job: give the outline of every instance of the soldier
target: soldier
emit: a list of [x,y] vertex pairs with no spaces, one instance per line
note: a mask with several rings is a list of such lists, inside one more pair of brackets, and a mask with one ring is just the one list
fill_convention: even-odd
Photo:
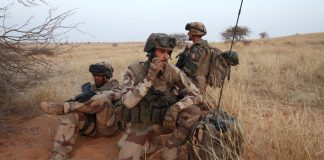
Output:
[[111,79],[113,75],[113,69],[110,64],[102,62],[100,63],[90,65],[89,70],[93,74],[94,84],[87,83],[82,86],[83,93],[77,96],[73,99],[63,103],[57,103],[41,102],[41,108],[45,113],[62,115],[61,121],[58,127],[54,142],[51,159],[54,160],[68,159],[76,139],[78,132],[82,135],[90,137],[105,136],[112,136],[117,132],[118,128],[116,124],[116,117],[114,112],[114,108],[112,103],[120,98],[122,91],[120,86],[117,80]]
[[144,62],[137,62],[129,66],[124,76],[123,87],[123,94],[121,100],[125,108],[125,120],[131,122],[131,127],[122,144],[119,154],[119,159],[130,159],[137,160],[144,156],[156,150],[160,144],[160,140],[159,135],[167,133],[172,133],[171,137],[167,141],[163,148],[161,155],[161,159],[177,159],[179,151],[179,146],[183,145],[190,133],[190,129],[199,118],[203,111],[197,105],[203,101],[202,96],[196,87],[187,77],[184,73],[172,64],[168,62],[169,57],[176,44],[176,40],[165,34],[161,33],[152,33],[148,38],[143,51],[147,53],[148,60]]
[[177,57],[179,57],[178,62],[177,60],[176,66],[185,72],[186,74],[193,82],[198,88],[202,94],[204,94],[206,90],[207,84],[207,77],[211,60],[211,56],[209,46],[207,41],[202,39],[202,38],[207,32],[205,27],[203,23],[199,22],[192,22],[186,24],[185,29],[189,31],[188,32],[189,40],[193,42],[192,46],[188,47],[188,45],[184,50],[184,51],[180,53]]

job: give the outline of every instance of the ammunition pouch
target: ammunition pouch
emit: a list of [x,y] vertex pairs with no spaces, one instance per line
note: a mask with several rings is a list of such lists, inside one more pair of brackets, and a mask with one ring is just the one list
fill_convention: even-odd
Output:
[[121,131],[125,129],[125,127],[126,123],[130,122],[130,110],[126,108],[123,104],[121,100],[117,101],[116,101],[114,105],[114,110],[116,118],[116,122],[117,128]]
[[162,123],[164,119],[165,114],[168,109],[172,104],[176,103],[178,99],[176,95],[170,94],[166,94],[163,92],[156,90],[152,87],[151,87],[148,92],[146,96],[142,99],[136,107],[129,109],[128,110],[125,106],[121,105],[121,111],[119,115],[124,122],[131,122],[135,124],[142,123],[142,124],[157,123]]

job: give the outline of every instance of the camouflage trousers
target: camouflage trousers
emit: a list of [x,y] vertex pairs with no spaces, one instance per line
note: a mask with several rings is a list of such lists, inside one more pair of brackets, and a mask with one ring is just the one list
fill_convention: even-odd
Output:
[[179,154],[180,148],[181,145],[185,144],[187,139],[190,134],[191,129],[194,124],[198,121],[202,112],[198,106],[192,106],[180,112],[177,121],[178,126],[175,130],[169,131],[161,125],[157,124],[153,124],[148,126],[143,124],[132,124],[130,132],[124,134],[124,138],[120,140],[123,141],[121,147],[119,154],[119,160],[138,160],[145,157],[146,155],[151,153],[157,150],[161,143],[160,139],[160,135],[168,133],[172,133],[171,137],[169,138],[163,146],[162,152],[159,159],[166,160],[170,160],[177,159]]
[[[78,135],[80,133],[79,130],[84,128],[86,124],[88,129],[84,130],[83,129],[81,134],[84,134],[90,137],[105,136],[112,136],[117,132],[118,128],[115,123],[115,115],[113,107],[110,101],[105,100],[101,101],[100,100],[92,101],[91,100],[84,103],[72,102],[65,102],[64,106],[68,106],[69,110],[68,113],[64,114],[60,122],[56,133],[54,142],[54,146],[52,150],[53,152],[57,152],[63,155],[69,155],[73,148],[73,146]],[[95,116],[93,115],[93,122],[85,122],[90,120],[86,116],[86,114],[91,114],[95,114]]]

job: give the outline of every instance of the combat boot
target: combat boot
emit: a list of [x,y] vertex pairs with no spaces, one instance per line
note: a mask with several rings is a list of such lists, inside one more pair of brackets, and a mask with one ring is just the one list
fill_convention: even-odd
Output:
[[64,103],[57,103],[45,102],[41,102],[40,107],[41,105],[41,110],[46,113],[51,114],[63,115],[65,113],[64,110]]
[[52,152],[52,154],[50,160],[68,160],[68,156],[66,155],[64,155],[60,153],[56,152]]

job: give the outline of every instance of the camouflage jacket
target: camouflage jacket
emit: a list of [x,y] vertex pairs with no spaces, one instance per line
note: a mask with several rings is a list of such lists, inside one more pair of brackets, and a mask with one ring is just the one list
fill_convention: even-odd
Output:
[[91,84],[91,86],[90,91],[95,92],[97,94],[104,94],[109,97],[111,101],[115,101],[121,99],[122,89],[119,83],[116,79],[109,79],[105,84],[98,88],[95,84]]
[[[150,81],[145,78],[149,67],[149,61],[142,63],[138,62],[134,64],[129,66],[124,76],[123,85],[123,94],[121,100],[126,108],[130,109],[130,120],[132,123],[161,122],[164,117],[163,115],[170,106],[175,104],[179,106],[181,110],[182,110],[192,105],[200,104],[203,100],[202,96],[199,91],[196,87],[188,78],[184,73],[172,64],[168,62],[166,67],[162,73],[157,78],[154,82]],[[155,114],[154,108],[159,108],[160,113]],[[140,116],[139,120],[137,115],[141,115]],[[159,114],[159,117],[154,116]],[[147,109],[146,112],[142,110]],[[142,68],[142,72],[141,69],[135,68]]]
[[211,55],[209,47],[207,41],[201,39],[190,47],[186,47],[186,48],[183,52],[179,54],[179,58],[177,62],[176,66],[185,72],[188,77],[190,77],[193,82],[199,89],[201,93],[204,93],[206,89],[207,85],[207,77],[209,72],[209,68],[212,54]]

